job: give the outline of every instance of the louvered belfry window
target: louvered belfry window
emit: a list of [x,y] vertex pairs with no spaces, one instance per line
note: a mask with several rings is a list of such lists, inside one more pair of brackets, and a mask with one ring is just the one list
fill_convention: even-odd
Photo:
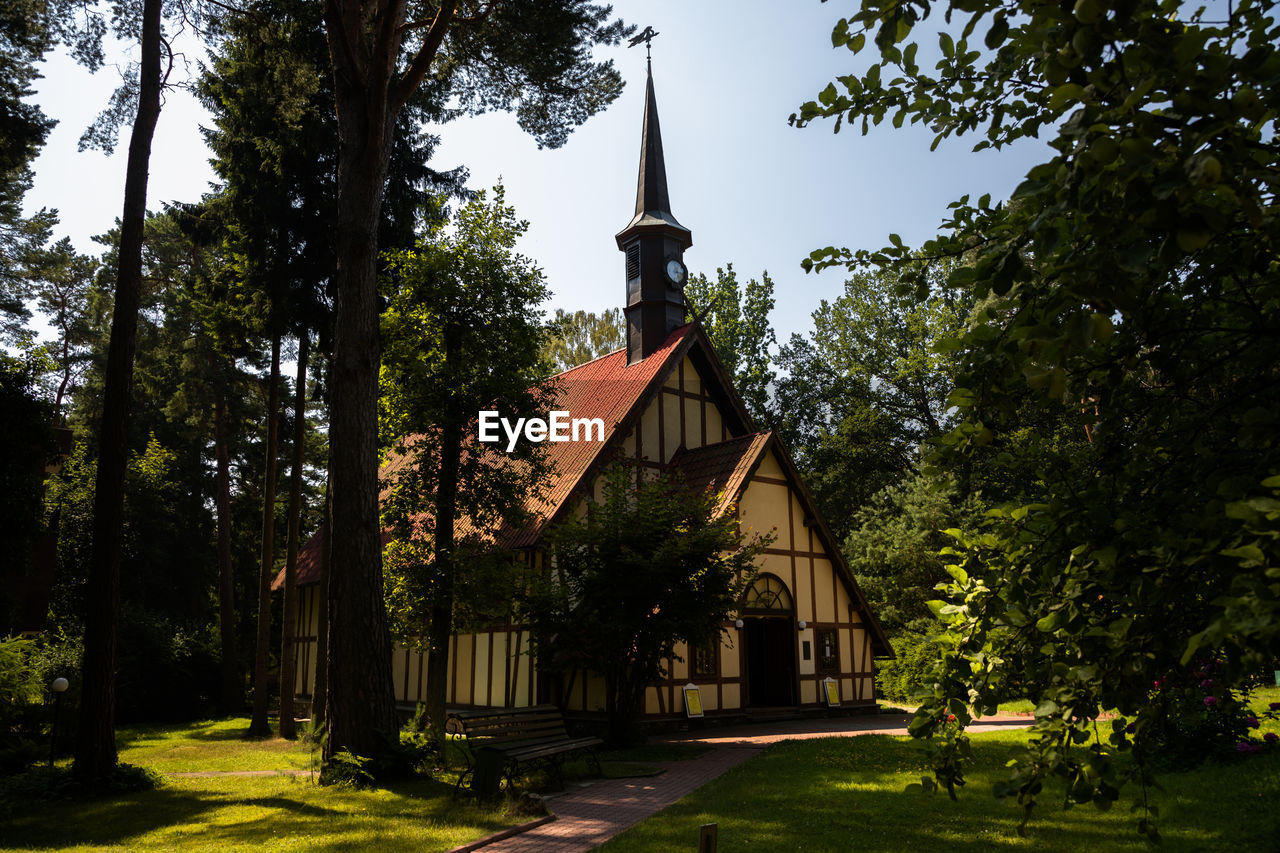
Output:
[[632,244],[626,251],[626,273],[628,283],[640,277],[640,249],[639,244]]

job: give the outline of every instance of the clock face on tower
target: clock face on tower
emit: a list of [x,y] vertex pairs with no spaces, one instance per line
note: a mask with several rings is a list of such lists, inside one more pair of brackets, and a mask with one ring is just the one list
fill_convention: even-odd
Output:
[[687,270],[684,265],[679,259],[672,258],[667,261],[665,268],[666,276],[672,285],[678,289],[683,287],[687,274]]

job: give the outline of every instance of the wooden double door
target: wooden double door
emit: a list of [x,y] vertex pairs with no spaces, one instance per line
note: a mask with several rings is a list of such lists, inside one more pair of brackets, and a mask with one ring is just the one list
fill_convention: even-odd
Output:
[[790,616],[745,617],[742,632],[745,662],[747,706],[752,707],[768,707],[793,706],[797,704],[796,690],[797,686],[795,643],[796,633]]

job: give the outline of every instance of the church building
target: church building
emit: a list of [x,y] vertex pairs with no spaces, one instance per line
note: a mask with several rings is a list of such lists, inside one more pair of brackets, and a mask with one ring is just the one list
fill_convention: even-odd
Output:
[[[624,258],[626,347],[560,374],[555,409],[604,423],[604,440],[548,443],[551,479],[531,510],[534,522],[502,541],[516,559],[543,567],[542,537],[548,527],[575,510],[584,494],[597,494],[604,464],[622,454],[648,469],[679,469],[690,486],[714,491],[721,512],[735,512],[745,533],[773,533],[776,538],[758,560],[758,577],[746,592],[718,647],[677,651],[664,679],[646,690],[645,715],[649,720],[674,719],[696,711],[684,688],[693,684],[706,717],[741,715],[755,709],[817,709],[824,706],[874,707],[874,659],[893,654],[835,541],[779,437],[753,423],[701,324],[690,320],[682,291],[688,276],[682,254],[692,246],[692,234],[671,212],[652,73],[647,81],[635,214],[615,238]],[[554,702],[573,715],[604,713],[604,681],[588,672],[566,679],[542,674],[529,651],[529,631],[510,621],[473,633],[455,634],[449,646],[449,707],[517,707]],[[315,679],[321,545],[318,533],[300,553],[298,565],[297,699],[309,703]],[[396,703],[412,708],[426,693],[425,655],[400,646],[392,653]]]

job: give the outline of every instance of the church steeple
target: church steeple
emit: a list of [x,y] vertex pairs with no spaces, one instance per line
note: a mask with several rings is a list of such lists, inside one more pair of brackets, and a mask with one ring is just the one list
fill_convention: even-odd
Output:
[[691,232],[677,221],[671,211],[651,65],[648,70],[635,213],[625,228],[616,235],[617,245],[626,255],[627,299],[626,303],[628,364],[637,362],[658,349],[672,330],[685,323],[684,285],[688,281],[682,253],[692,245]]

